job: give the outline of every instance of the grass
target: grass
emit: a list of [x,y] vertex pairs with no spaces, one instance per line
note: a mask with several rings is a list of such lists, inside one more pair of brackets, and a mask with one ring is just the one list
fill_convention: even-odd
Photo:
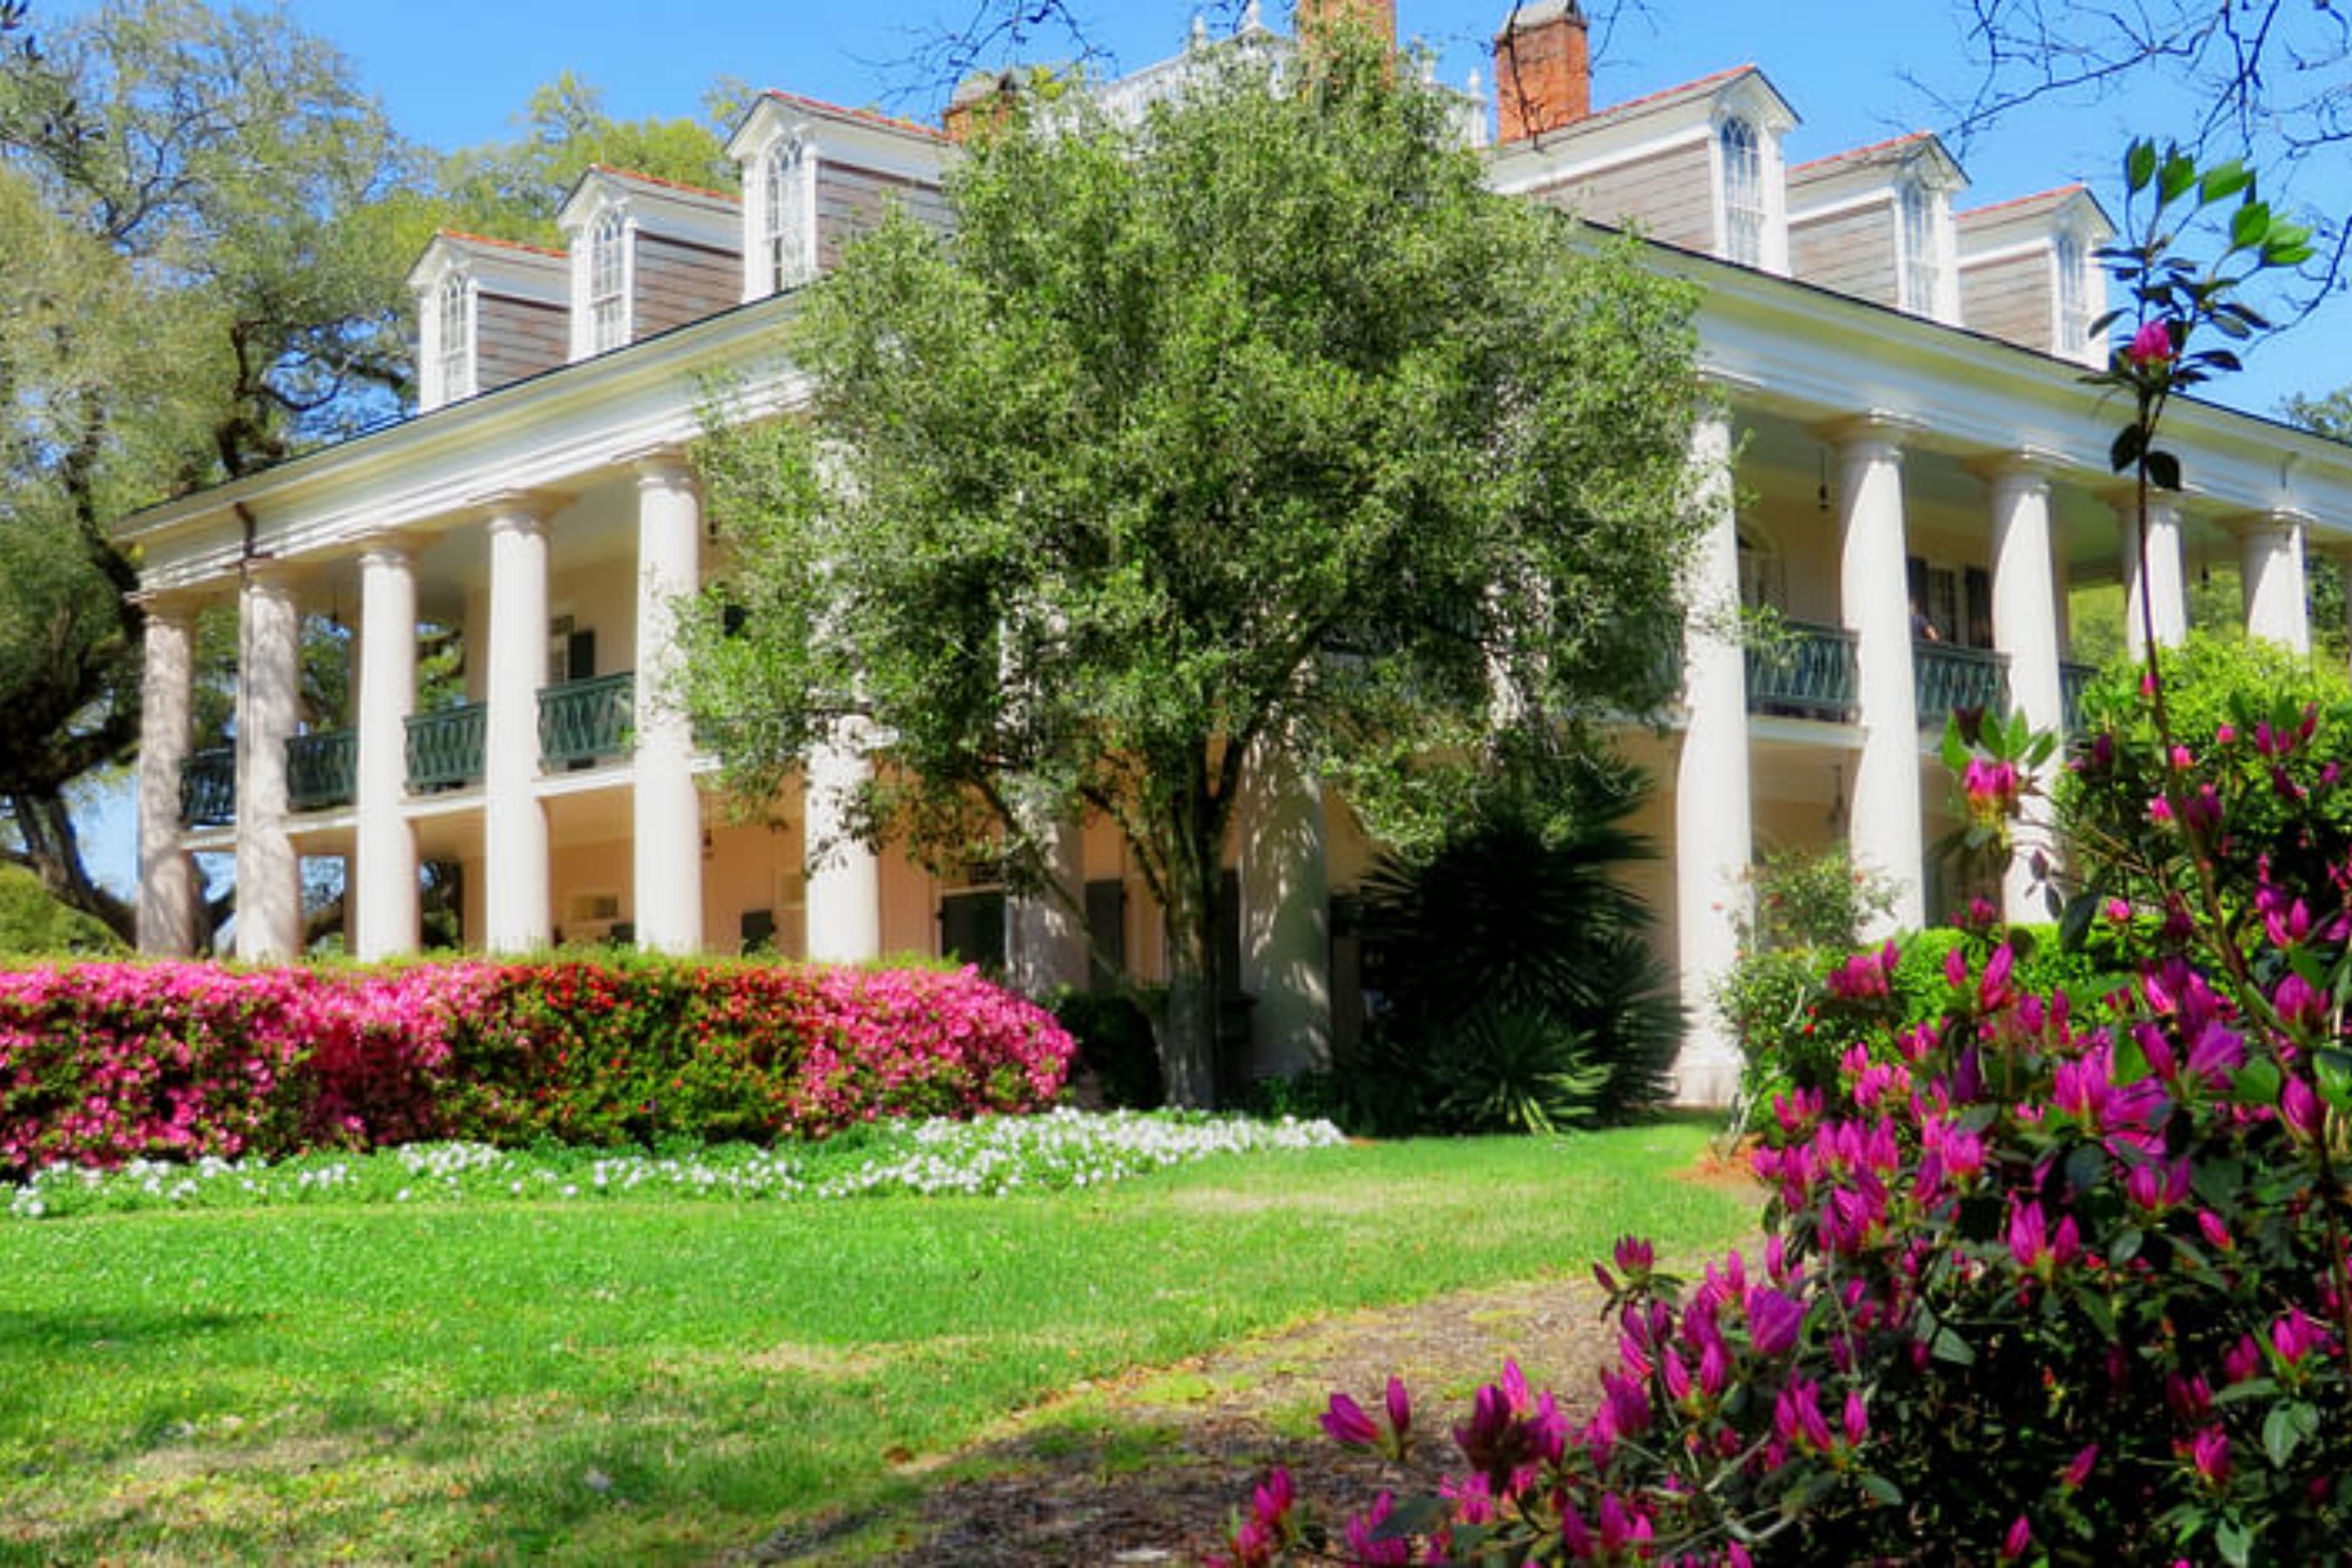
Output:
[[1583,1267],[1626,1229],[1654,1235],[1670,1256],[1717,1247],[1753,1227],[1753,1209],[1720,1188],[1659,1178],[1701,1152],[1706,1128],[1673,1123],[1563,1142],[1423,1142],[1219,1158],[1115,1186],[992,1198],[886,1196],[832,1203],[599,1202],[341,1205],[134,1213],[0,1226],[0,1561],[679,1561],[754,1542],[791,1517],[909,1492],[913,1460],[952,1451],[1008,1414],[1064,1388],[1319,1314]]

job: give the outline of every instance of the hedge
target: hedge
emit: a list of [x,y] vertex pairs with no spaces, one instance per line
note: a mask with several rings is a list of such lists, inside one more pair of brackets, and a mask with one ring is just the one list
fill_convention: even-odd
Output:
[[982,980],[976,971],[863,970],[691,961],[559,959],[513,963],[461,963],[385,969],[236,969],[205,963],[79,963],[0,972],[0,1174],[60,1163],[110,1167],[138,1157],[278,1156],[320,1147],[370,1148],[425,1139],[463,1138],[504,1145],[820,1137],[863,1120],[1036,1110],[1060,1094],[1074,1046],[1050,1015]]

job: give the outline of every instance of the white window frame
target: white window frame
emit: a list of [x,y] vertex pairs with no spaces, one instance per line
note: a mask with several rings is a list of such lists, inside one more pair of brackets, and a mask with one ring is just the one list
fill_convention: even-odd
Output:
[[598,215],[589,226],[586,298],[588,328],[587,349],[591,355],[627,345],[632,334],[629,224],[623,211],[609,207]]
[[2053,242],[2053,258],[2056,279],[2053,292],[2053,331],[2055,353],[2067,359],[2084,359],[2090,312],[2085,264],[2086,247],[2074,230],[2060,230]]
[[1726,114],[1717,123],[1715,139],[1718,171],[1720,258],[1736,264],[1760,268],[1766,265],[1769,216],[1765,180],[1764,135],[1755,121],[1742,114]]
[[454,269],[444,276],[434,291],[436,339],[431,363],[434,368],[436,407],[471,396],[476,390],[475,336],[475,292],[468,276]]
[[1940,317],[1945,271],[1935,195],[1923,182],[1912,178],[1899,185],[1896,203],[1899,242],[1899,298],[1902,310],[1931,318]]
[[769,149],[761,161],[761,233],[758,247],[763,288],[766,293],[780,293],[812,281],[816,272],[816,228],[814,199],[815,154],[799,137],[784,137]]

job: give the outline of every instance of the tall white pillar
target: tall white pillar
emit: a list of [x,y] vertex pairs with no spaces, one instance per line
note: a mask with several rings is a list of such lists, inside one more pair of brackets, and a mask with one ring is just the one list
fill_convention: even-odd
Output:
[[406,791],[406,721],[415,709],[416,665],[416,593],[412,556],[397,544],[384,542],[361,556],[362,613],[359,636],[356,819],[353,861],[353,953],[364,961],[412,952],[420,942],[419,858],[413,826],[403,812]]
[[803,771],[804,831],[808,866],[805,903],[808,958],[820,963],[856,963],[881,955],[880,868],[877,854],[848,833],[850,801],[871,776],[860,726],[845,722],[830,741],[812,748]]
[[[2060,731],[2064,720],[2060,666],[2058,597],[2053,551],[2052,491],[2048,473],[2027,457],[2000,464],[1990,475],[1990,495],[1993,515],[1992,626],[1995,647],[2008,657],[2011,704],[2035,731]],[[2003,916],[2013,923],[2047,919],[2047,910],[2036,889],[2032,862],[2036,851],[2054,858],[2057,849],[2048,794],[2035,791],[2023,798],[2013,854],[2003,876]]]
[[2273,512],[2249,524],[2242,537],[2242,576],[2246,630],[2250,637],[2265,639],[2301,654],[2309,652],[2310,638],[2305,565],[2306,520],[2293,512]]
[[2142,583],[2142,564],[2137,498],[2126,497],[2115,501],[2123,544],[2127,648],[2135,659],[2146,653],[2147,612],[2143,608],[2143,595],[2150,601],[2158,646],[2176,647],[2187,638],[2188,619],[2179,505],[2169,494],[2150,493],[2146,555],[2146,582]]
[[544,809],[534,790],[540,770],[539,698],[548,669],[548,539],[545,521],[524,502],[505,502],[489,521],[490,593],[484,756],[485,921],[487,944],[492,952],[521,952],[547,945],[551,937],[549,832]]
[[640,464],[635,709],[633,870],[636,942],[648,951],[689,954],[703,947],[701,805],[692,774],[693,737],[684,704],[685,658],[679,637],[679,602],[699,588],[700,505],[693,472],[681,459],[665,457]]
[[1255,998],[1251,1014],[1251,1076],[1282,1076],[1330,1066],[1331,1021],[1328,879],[1323,795],[1318,781],[1302,772],[1286,750],[1262,738],[1248,759],[1238,812],[1242,989]]
[[1745,658],[1738,621],[1740,600],[1730,425],[1726,418],[1705,417],[1694,426],[1691,457],[1709,522],[1691,562],[1684,637],[1684,729],[1675,775],[1674,859],[1679,988],[1686,1020],[1685,1043],[1675,1068],[1675,1097],[1685,1104],[1724,1105],[1736,1098],[1743,1066],[1740,1046],[1719,1015],[1716,994],[1738,962],[1740,928],[1748,900],[1752,827]]
[[1864,740],[1855,776],[1850,822],[1852,849],[1858,863],[1885,878],[1895,890],[1895,907],[1867,933],[1874,937],[1925,923],[1924,865],[1925,843],[1920,801],[1920,746],[1911,639],[1901,451],[1894,427],[1874,419],[1849,426],[1840,437],[1842,558],[1841,597],[1843,624],[1855,634],[1858,716]]
[[236,707],[236,952],[240,960],[252,963],[285,962],[299,956],[301,931],[299,863],[288,829],[289,805],[287,746],[299,722],[299,614],[290,584],[274,569],[249,566],[239,595],[239,665]]
[[191,748],[194,620],[186,610],[151,604],[145,607],[141,748],[138,781],[139,821],[137,937],[140,952],[163,957],[194,954],[199,939],[198,903],[200,889],[194,860],[182,847],[181,790],[183,771]]
[[1045,872],[1055,886],[1017,893],[1007,905],[1007,971],[1013,986],[1025,994],[1041,998],[1062,987],[1085,987],[1089,976],[1089,945],[1082,914],[1085,891],[1082,832],[1076,821],[1054,820],[1034,827],[1044,844]]

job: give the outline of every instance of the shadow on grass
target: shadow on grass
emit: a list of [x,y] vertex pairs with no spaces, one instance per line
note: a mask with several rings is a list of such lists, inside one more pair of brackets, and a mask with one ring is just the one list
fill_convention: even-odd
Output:
[[151,1350],[182,1341],[220,1333],[256,1321],[256,1314],[209,1310],[115,1310],[101,1311],[0,1310],[0,1354],[28,1348],[42,1351]]

